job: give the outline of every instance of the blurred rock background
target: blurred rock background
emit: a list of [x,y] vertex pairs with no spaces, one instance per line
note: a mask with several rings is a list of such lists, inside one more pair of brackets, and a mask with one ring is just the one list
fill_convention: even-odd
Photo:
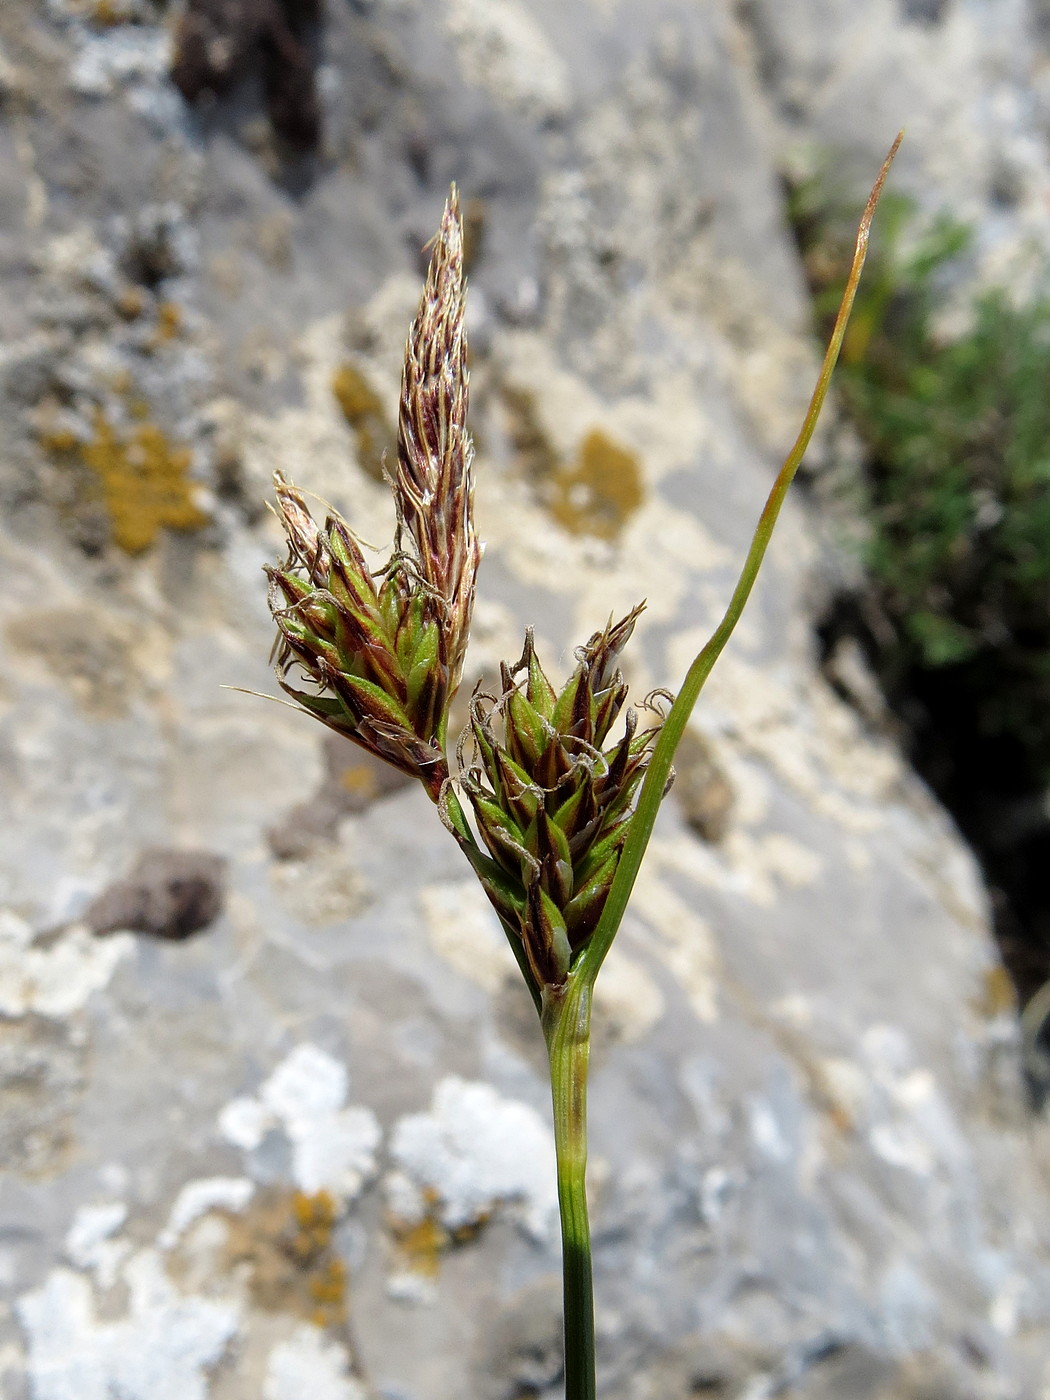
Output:
[[[1050,253],[1050,66],[1046,7],[1015,0],[334,0],[6,0],[0,11],[0,805],[4,834],[0,884],[0,1389],[14,1400],[453,1400],[559,1395],[557,1243],[542,1045],[507,948],[427,800],[290,710],[222,686],[273,692],[262,568],[281,548],[264,503],[274,467],[340,508],[365,540],[384,547],[394,522],[380,468],[392,441],[401,350],[448,182],[462,188],[470,238],[472,392],[483,563],[469,682],[518,655],[526,623],[555,672],[610,613],[649,599],[627,666],[636,694],[674,685],[721,611],[766,489],[802,415],[820,354],[783,186],[824,162],[858,206],[898,126],[908,134],[893,180],[928,217],[944,208],[973,225],[972,276],[1023,283]],[[630,914],[600,985],[591,1110],[601,1388],[606,1400],[1042,1397],[1050,1393],[1050,1163],[1044,1125],[1025,1100],[1014,992],[998,957],[978,866],[902,754],[861,656],[839,653],[831,681],[820,668],[815,626],[858,567],[848,510],[827,483],[860,468],[856,434],[832,412],[780,529],[748,616],[703,697]]]

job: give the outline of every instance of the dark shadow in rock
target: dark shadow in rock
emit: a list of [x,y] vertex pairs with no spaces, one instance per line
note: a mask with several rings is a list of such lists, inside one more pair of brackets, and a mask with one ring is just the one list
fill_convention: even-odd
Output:
[[326,735],[323,742],[325,774],[318,789],[312,797],[290,809],[286,816],[269,828],[267,836],[271,850],[279,860],[301,859],[320,843],[337,839],[339,821],[344,817],[365,810],[372,802],[412,784],[414,780],[337,735]]
[[902,0],[901,9],[903,18],[909,22],[918,23],[925,26],[933,26],[939,24],[945,17],[950,0]]
[[540,1279],[516,1294],[486,1327],[479,1358],[484,1400],[518,1400],[545,1395],[560,1382],[563,1373],[562,1348],[561,1289],[557,1277]]
[[266,111],[275,135],[297,156],[316,151],[322,135],[321,113],[315,77],[315,39],[321,16],[320,0],[190,0],[176,30],[171,79],[187,101],[196,104],[209,98],[221,101],[250,78],[261,82]]
[[832,1400],[836,1397],[850,1396],[850,1400],[886,1400],[890,1397],[906,1393],[900,1389],[900,1367],[894,1359],[879,1355],[857,1342],[841,1343],[831,1342],[819,1347],[802,1361],[803,1372],[785,1393],[803,1400]]
[[188,937],[212,924],[221,914],[225,898],[225,862],[221,857],[202,851],[155,849],[143,852],[127,880],[115,882],[90,905],[83,918],[96,936],[126,930],[177,941]]
[[728,831],[732,817],[735,795],[711,742],[696,730],[688,729],[683,736],[675,757],[675,782],[673,793],[692,829],[706,841],[713,843],[723,840]]

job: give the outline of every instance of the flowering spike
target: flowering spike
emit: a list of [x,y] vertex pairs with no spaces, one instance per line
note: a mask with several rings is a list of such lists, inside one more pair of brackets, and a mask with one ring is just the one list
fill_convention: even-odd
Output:
[[441,606],[448,644],[450,691],[454,691],[461,676],[481,549],[473,527],[473,449],[466,427],[468,396],[467,348],[464,327],[463,237],[458,194],[453,186],[434,245],[426,283],[407,344],[400,402],[395,486],[400,526],[411,538],[415,564]]
[[[288,539],[288,561],[282,569],[269,568],[270,605],[279,633],[275,655],[282,688],[308,711],[350,739],[423,782],[435,803],[449,774],[443,748],[449,705],[461,676],[481,547],[473,527],[472,447],[466,431],[467,387],[462,237],[458,198],[453,188],[435,242],[424,292],[409,337],[402,385],[397,466],[392,483],[398,525],[391,560],[373,575],[348,524],[333,511],[320,529],[296,487],[275,473],[276,512]],[[288,682],[289,670],[299,668],[320,690],[315,696]]]
[[[574,958],[596,926],[616,870],[633,800],[643,773],[653,732],[638,736],[634,711],[628,711],[624,735],[607,751],[600,748],[624,702],[627,688],[615,664],[638,615],[638,608],[617,624],[611,623],[579,650],[577,667],[558,696],[540,669],[530,634],[518,665],[503,668],[503,695],[490,710],[475,696],[471,717],[477,760],[462,776],[462,786],[500,878],[473,861],[493,905],[506,923],[507,890],[513,890],[514,921],[507,928],[521,942],[528,967],[539,988],[564,985]],[[502,737],[497,737],[496,720],[501,721]]]

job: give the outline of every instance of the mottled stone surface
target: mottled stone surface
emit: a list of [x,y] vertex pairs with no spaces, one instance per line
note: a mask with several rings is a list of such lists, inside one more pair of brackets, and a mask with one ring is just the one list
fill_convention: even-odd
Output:
[[[261,503],[275,466],[344,511],[364,539],[382,548],[394,521],[370,446],[335,391],[354,367],[376,423],[393,421],[402,344],[448,181],[459,181],[473,229],[470,317],[483,562],[469,682],[518,655],[527,622],[553,672],[612,611],[649,599],[627,666],[637,693],[675,684],[722,608],[776,462],[792,439],[816,366],[802,276],[785,223],[780,174],[821,156],[858,192],[901,124],[910,134],[894,180],[979,222],[979,268],[988,277],[1048,249],[1047,63],[1022,0],[820,0],[571,0],[328,0],[315,57],[322,146],[300,155],[277,142],[253,80],[190,112],[169,78],[174,14],[146,0],[8,0],[0,9],[0,811],[0,1289],[0,1388],[14,1400],[429,1400],[559,1394],[557,1263],[543,1051],[510,954],[422,791],[387,783],[300,714],[225,686],[271,693],[263,573],[281,543]],[[599,985],[591,1115],[601,1391],[610,1400],[686,1400],[687,1396],[1040,1397],[1050,1385],[1050,1221],[1045,1134],[1021,1101],[1017,1035],[974,864],[868,709],[849,709],[817,671],[812,628],[828,578],[844,569],[826,521],[801,492],[790,502],[750,611],[694,718],[699,771],[667,805],[619,942]],[[140,879],[149,852],[189,853],[224,881],[188,938],[92,926],[92,913]]]

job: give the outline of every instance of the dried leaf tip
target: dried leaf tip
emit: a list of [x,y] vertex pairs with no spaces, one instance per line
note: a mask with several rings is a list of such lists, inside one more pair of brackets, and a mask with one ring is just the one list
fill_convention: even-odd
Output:
[[393,485],[399,521],[398,547],[406,545],[420,576],[443,607],[452,691],[461,677],[481,549],[473,523],[473,448],[466,426],[468,399],[467,347],[464,326],[465,297],[462,224],[458,193],[453,185],[433,246],[426,282],[407,343],[399,412],[397,468]]

